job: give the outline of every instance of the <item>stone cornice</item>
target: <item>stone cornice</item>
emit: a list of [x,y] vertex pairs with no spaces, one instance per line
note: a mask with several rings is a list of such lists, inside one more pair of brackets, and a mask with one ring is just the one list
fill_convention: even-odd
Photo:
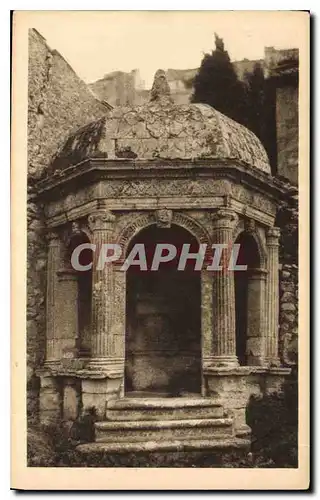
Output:
[[92,183],[106,179],[110,180],[121,179],[138,179],[152,178],[156,180],[160,178],[190,178],[201,177],[233,179],[240,184],[244,184],[268,194],[273,197],[277,198],[286,196],[292,187],[280,182],[268,174],[247,165],[243,162],[201,159],[179,160],[135,160],[129,159],[110,160],[100,159],[89,159],[38,181],[36,189],[40,198],[44,195],[59,199],[62,189],[68,192],[75,189],[75,183],[77,189]]

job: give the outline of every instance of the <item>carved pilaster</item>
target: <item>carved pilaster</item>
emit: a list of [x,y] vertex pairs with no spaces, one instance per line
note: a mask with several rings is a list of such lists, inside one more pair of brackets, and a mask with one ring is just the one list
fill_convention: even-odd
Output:
[[57,295],[58,291],[57,282],[57,272],[60,265],[61,249],[62,243],[58,234],[54,232],[47,233],[48,245],[47,278],[47,288],[46,311],[46,359],[45,363],[48,365],[53,364],[59,361],[59,354],[57,346],[57,325],[56,321],[57,317]]
[[79,335],[78,314],[78,276],[76,271],[70,268],[62,269],[57,272],[59,287],[59,294],[56,323],[58,327],[57,335],[59,338],[59,346],[57,346],[60,358],[75,358],[78,354],[78,340]]
[[269,364],[280,365],[278,347],[279,295],[279,247],[280,229],[276,227],[268,229],[267,236],[268,262],[268,271],[266,289],[266,306],[267,310],[266,319],[266,358]]
[[228,244],[228,249],[224,250],[221,262],[222,269],[212,271],[213,285],[213,311],[212,315],[213,319],[213,343],[212,347],[214,364],[220,364],[228,366],[236,366],[238,362],[236,355],[235,311],[234,271],[228,269],[229,259],[233,241],[233,233],[235,225],[238,219],[236,214],[230,209],[226,208],[222,208],[213,214],[213,243]]
[[114,276],[112,264],[106,263],[102,269],[97,269],[97,265],[101,249],[103,244],[113,243],[113,228],[115,217],[109,210],[99,210],[89,215],[88,220],[90,229],[92,233],[91,242],[96,245],[93,262],[92,275],[92,312],[91,359],[90,366],[93,367],[105,366],[114,362],[113,342],[113,338],[111,330],[114,301]]
[[266,284],[267,272],[265,269],[252,269],[248,274],[248,284],[247,327],[247,334],[246,351],[247,365],[261,366],[265,366],[266,346],[266,295],[265,288]]
[[213,294],[212,272],[205,269],[203,269],[201,273],[201,328],[202,350],[202,358],[203,368],[209,367],[212,361],[213,349],[212,321],[212,292]]

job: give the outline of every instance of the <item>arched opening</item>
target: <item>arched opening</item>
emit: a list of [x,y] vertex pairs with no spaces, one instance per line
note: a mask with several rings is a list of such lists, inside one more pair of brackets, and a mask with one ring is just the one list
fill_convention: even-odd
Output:
[[[140,231],[129,245],[127,256],[135,244],[144,244],[146,252],[147,271],[141,271],[138,266],[130,266],[127,272],[126,323],[126,350],[125,393],[135,395],[139,393],[143,395],[181,396],[191,394],[200,394],[201,390],[201,302],[200,271],[194,271],[195,260],[189,259],[184,270],[177,270],[181,251],[183,244],[190,244],[189,252],[198,252],[199,245],[195,237],[179,226],[173,225],[169,228],[162,228],[152,225]],[[150,270],[157,243],[173,244],[177,250],[176,258],[166,263],[161,263],[157,271]]]
[[239,253],[237,264],[248,266],[246,270],[235,271],[235,294],[236,316],[236,352],[240,365],[250,365],[259,364],[258,361],[262,356],[261,328],[262,300],[263,291],[262,287],[259,250],[258,246],[253,236],[244,232],[240,234],[235,243],[240,245]]
[[[76,276],[77,290],[77,302],[75,306],[77,310],[78,335],[77,340],[78,357],[86,357],[90,356],[91,342],[91,313],[92,291],[92,269],[84,271],[75,270],[72,268],[71,259],[72,254],[75,248],[84,243],[90,243],[89,238],[84,233],[80,233],[73,236],[70,241],[67,250],[67,255],[68,263],[72,269]],[[81,266],[85,266],[91,263],[94,255],[90,249],[84,249],[79,256],[79,262]]]

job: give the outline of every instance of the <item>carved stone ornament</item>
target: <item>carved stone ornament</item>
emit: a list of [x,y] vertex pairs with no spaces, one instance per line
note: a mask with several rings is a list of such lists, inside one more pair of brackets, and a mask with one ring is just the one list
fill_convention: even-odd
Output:
[[170,89],[169,85],[167,81],[165,72],[163,70],[159,69],[155,74],[150,97],[150,101],[159,101],[166,100],[172,103],[172,99],[170,93]]
[[111,223],[115,221],[115,216],[111,211],[107,210],[100,210],[102,211],[97,211],[93,213],[88,216],[88,223],[91,231],[112,229],[111,228]]
[[59,236],[58,232],[52,231],[48,231],[46,235],[47,243],[48,241],[49,246],[55,246],[60,244],[60,234]]
[[234,228],[234,227],[238,220],[238,217],[236,213],[232,210],[228,208],[221,208],[212,214],[212,218],[214,225],[214,227],[218,228],[221,227],[227,227],[231,229]]
[[267,246],[279,246],[279,240],[281,232],[280,233],[280,228],[276,227],[270,227],[267,233]]
[[155,214],[156,219],[157,227],[162,228],[170,228],[171,226],[172,218],[173,214],[171,210],[164,208],[156,211]]
[[248,233],[254,233],[256,228],[255,220],[251,218],[245,220],[245,231]]

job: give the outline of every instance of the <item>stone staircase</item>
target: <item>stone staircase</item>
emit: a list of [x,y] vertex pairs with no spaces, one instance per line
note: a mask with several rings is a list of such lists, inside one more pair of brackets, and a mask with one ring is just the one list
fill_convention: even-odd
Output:
[[78,447],[83,452],[97,450],[108,452],[183,451],[248,446],[251,442],[235,435],[234,423],[233,418],[226,414],[221,404],[211,398],[192,397],[160,398],[138,398],[126,397],[122,399],[109,401],[106,410],[106,420],[95,423],[95,442],[91,444],[85,444]]

